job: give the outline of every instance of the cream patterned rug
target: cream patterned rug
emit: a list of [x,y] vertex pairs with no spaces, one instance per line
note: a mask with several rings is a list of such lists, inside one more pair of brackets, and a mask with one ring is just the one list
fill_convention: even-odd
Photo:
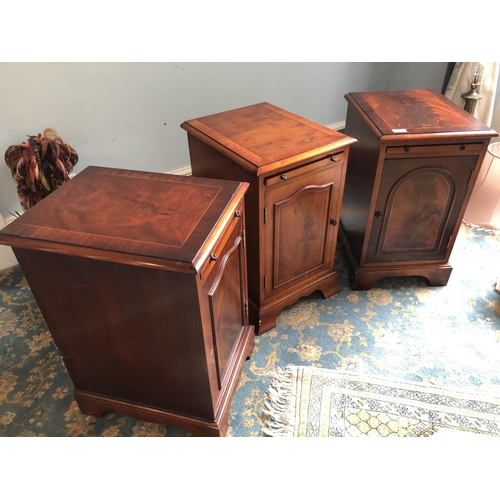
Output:
[[278,369],[272,376],[265,403],[267,420],[263,432],[274,437],[344,437],[381,436],[408,437],[457,435],[458,430],[461,437],[500,436],[500,398],[482,394],[468,394],[461,391],[390,380],[376,377],[305,366],[289,366],[284,369]]

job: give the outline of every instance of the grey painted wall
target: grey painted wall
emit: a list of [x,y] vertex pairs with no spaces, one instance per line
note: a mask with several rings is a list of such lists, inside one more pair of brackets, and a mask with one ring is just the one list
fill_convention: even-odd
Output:
[[41,133],[47,127],[53,127],[79,153],[79,161],[75,169],[76,174],[88,165],[96,165],[164,172],[188,166],[189,160],[186,135],[179,125],[185,120],[260,102],[266,101],[324,125],[334,124],[345,120],[346,104],[344,94],[354,91],[430,88],[440,91],[446,69],[447,62],[334,62],[330,63],[0,63],[0,151],[2,155],[0,166],[0,214],[7,218],[15,211],[22,212],[11,175],[3,160],[3,155],[8,146],[24,141],[26,136]]

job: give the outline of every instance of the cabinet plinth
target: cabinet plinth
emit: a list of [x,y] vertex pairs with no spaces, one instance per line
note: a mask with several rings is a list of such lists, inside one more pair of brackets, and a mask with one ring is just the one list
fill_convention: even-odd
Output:
[[10,224],[0,232],[0,243],[12,246],[75,387],[74,396],[82,412],[99,417],[106,411],[117,411],[148,422],[176,425],[202,436],[222,436],[227,432],[229,410],[245,361],[253,353],[254,329],[248,322],[248,298],[244,233],[244,196],[249,184],[99,167],[89,167]]
[[449,259],[462,219],[488,145],[495,132],[437,92],[426,90],[410,90],[389,92],[364,92],[347,94],[348,107],[345,132],[359,140],[352,148],[346,178],[341,217],[340,237],[348,255],[351,287],[355,290],[367,290],[381,278],[401,276],[424,276],[431,286],[443,286],[447,284],[452,268]]
[[333,267],[346,166],[350,145],[356,141],[352,138],[267,103],[262,103],[186,121],[180,126],[187,131],[192,173],[198,177],[244,181],[251,185],[245,197],[246,213],[250,321],[260,334],[274,327],[278,313],[286,306],[318,290],[326,298],[338,292],[338,275]]

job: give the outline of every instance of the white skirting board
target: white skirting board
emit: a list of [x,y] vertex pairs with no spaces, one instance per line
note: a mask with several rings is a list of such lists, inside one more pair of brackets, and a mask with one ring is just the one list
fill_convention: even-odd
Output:
[[[0,270],[6,269],[14,266],[18,264],[17,260],[11,248],[4,245],[0,245]],[[0,229],[3,229],[11,219],[5,220],[0,214]]]
[[178,175],[191,176],[192,174],[191,170],[191,166],[190,165],[185,167],[180,168],[170,171],[165,172],[165,173],[174,175]]

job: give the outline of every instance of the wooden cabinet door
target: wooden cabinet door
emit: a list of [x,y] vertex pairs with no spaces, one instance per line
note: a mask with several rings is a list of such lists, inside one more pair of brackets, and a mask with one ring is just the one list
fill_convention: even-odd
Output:
[[246,277],[246,269],[245,250],[243,245],[242,218],[235,226],[225,244],[220,251],[216,250],[212,255],[211,259],[217,259],[216,267],[213,271],[214,279],[208,293],[215,357],[218,377],[219,389],[223,386],[226,373],[230,373],[229,366],[240,336],[248,323]]
[[343,162],[333,163],[328,159],[318,163],[322,169],[314,171],[303,166],[305,175],[301,175],[299,170],[294,171],[293,175],[284,178],[282,182],[269,182],[270,187],[264,193],[264,239],[262,243],[264,262],[263,290],[265,299],[286,291],[295,284],[320,275],[333,269],[334,253],[337,235],[340,206],[340,187]]
[[449,157],[402,159],[389,159],[384,162],[381,183],[373,217],[373,221],[366,258],[366,262],[392,262],[434,260],[447,260],[449,244],[459,217],[468,188],[468,182],[477,160],[477,156],[464,156],[462,157]]

